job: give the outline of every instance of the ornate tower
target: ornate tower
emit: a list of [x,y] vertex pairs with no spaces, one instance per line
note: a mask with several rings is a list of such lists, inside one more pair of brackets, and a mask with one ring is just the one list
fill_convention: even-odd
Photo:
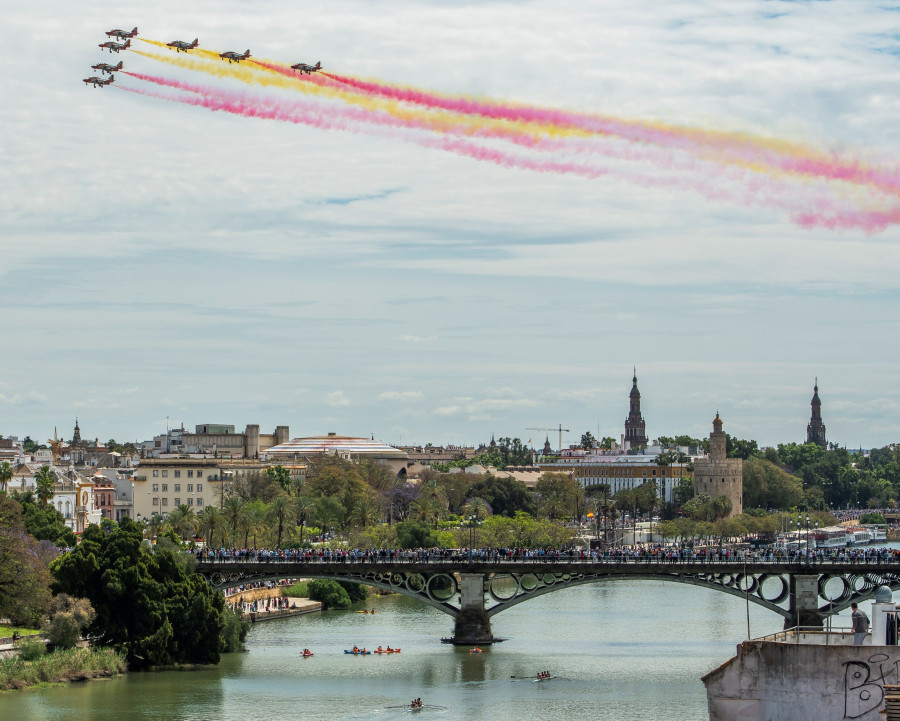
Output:
[[641,396],[637,386],[636,369],[633,378],[633,385],[630,395],[630,404],[629,413],[625,423],[625,441],[629,444],[632,449],[646,447],[648,442],[645,430],[645,422],[641,414],[640,402]]
[[822,420],[821,413],[821,402],[818,395],[818,387],[816,378],[813,397],[811,401],[811,418],[807,428],[807,443],[814,443],[824,448],[826,445],[826,428]]
[[76,423],[75,425],[73,438],[71,444],[73,446],[79,446],[83,445],[77,418],[76,419]]
[[707,459],[694,461],[694,488],[695,494],[705,493],[714,499],[724,496],[730,500],[732,507],[729,515],[736,515],[742,513],[742,492],[743,488],[742,477],[743,461],[738,458],[727,459],[726,446],[727,435],[722,431],[723,423],[717,411],[713,424],[713,431],[710,435],[709,444],[709,454]]

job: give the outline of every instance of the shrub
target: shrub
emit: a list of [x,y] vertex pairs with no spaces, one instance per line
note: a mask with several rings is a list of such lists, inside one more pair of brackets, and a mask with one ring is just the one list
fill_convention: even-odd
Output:
[[45,655],[47,651],[45,642],[29,639],[23,642],[19,648],[19,658],[25,661],[34,661]]
[[366,600],[368,597],[368,590],[366,586],[356,583],[344,581],[338,581],[339,584],[347,593],[352,602],[357,602]]
[[76,599],[66,594],[59,594],[51,601],[50,616],[43,629],[48,635],[49,641],[55,646],[61,648],[70,648],[75,646],[82,637],[85,630],[95,619],[96,614],[88,599]]
[[249,623],[243,620],[243,615],[238,611],[232,611],[226,608],[223,612],[222,650],[228,652],[238,651],[242,649],[242,643],[245,639],[249,629]]
[[350,607],[351,601],[347,591],[336,582],[328,579],[310,581],[307,585],[310,599],[320,601],[325,609],[345,609]]
[[290,586],[283,588],[283,594],[284,596],[300,598],[309,598],[308,586],[306,582],[295,582]]

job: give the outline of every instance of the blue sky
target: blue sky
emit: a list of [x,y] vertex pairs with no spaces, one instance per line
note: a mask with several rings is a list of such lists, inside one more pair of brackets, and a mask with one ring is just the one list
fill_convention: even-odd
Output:
[[[693,192],[640,186],[615,176],[591,180],[499,168],[393,140],[244,119],[83,85],[107,28],[139,26],[142,35],[161,40],[200,38],[202,46],[293,62],[318,60],[337,72],[456,93],[778,137],[895,166],[900,158],[900,13],[878,2],[477,2],[236,2],[92,3],[89,8],[54,0],[8,12],[4,44],[13,64],[1,79],[0,128],[0,296],[6,353],[0,369],[0,433],[46,438],[56,425],[68,434],[77,415],[85,435],[140,440],[162,431],[167,423],[290,424],[293,436],[336,432],[398,443],[479,443],[494,434],[544,441],[526,427],[564,425],[574,443],[584,430],[617,436],[622,432],[633,364],[638,371],[649,435],[707,434],[717,408],[733,434],[769,443],[804,440],[813,380],[818,374],[828,439],[850,446],[877,446],[900,440],[898,280],[900,233],[895,227],[876,235],[797,228],[781,211],[711,200]],[[164,74],[169,71],[141,57],[124,54],[127,69]]]

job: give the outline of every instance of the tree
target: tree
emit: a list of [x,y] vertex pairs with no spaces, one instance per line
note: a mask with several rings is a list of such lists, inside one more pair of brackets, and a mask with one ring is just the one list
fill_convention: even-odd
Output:
[[226,499],[222,509],[225,522],[231,530],[230,539],[233,544],[237,544],[237,529],[241,522],[244,502],[238,497],[233,496]]
[[726,453],[728,458],[740,458],[745,460],[754,457],[758,457],[760,454],[756,440],[749,440],[739,439],[726,434]]
[[84,633],[96,617],[96,613],[87,599],[76,599],[62,592],[54,597],[50,605],[49,615],[43,626],[43,630],[47,633],[48,639],[56,648],[73,648],[82,638]]
[[221,511],[214,506],[210,505],[198,514],[197,513],[198,527],[200,532],[206,540],[208,547],[215,548],[215,535],[220,532],[224,534],[227,527],[226,521]]
[[45,505],[36,503],[34,496],[31,492],[21,493],[13,492],[12,497],[21,505],[23,514],[26,531],[36,539],[52,541],[59,547],[74,547],[77,540],[72,530],[67,526],[61,513],[50,504]]
[[271,480],[279,485],[284,492],[290,495],[292,488],[292,478],[289,470],[281,465],[277,465],[266,468],[265,475]]
[[494,514],[512,517],[519,511],[523,511],[533,515],[537,509],[535,501],[525,484],[511,477],[496,477],[491,474],[486,474],[477,482],[470,487],[468,492],[471,497],[478,497],[484,499],[490,506]]
[[580,445],[582,449],[589,450],[593,447],[593,445],[596,441],[596,440],[590,431],[586,432],[581,435]]
[[560,472],[545,472],[539,477],[535,490],[542,500],[542,510],[551,520],[565,516],[574,516],[577,486],[579,485],[569,474]]
[[760,508],[785,509],[797,506],[802,499],[803,491],[802,481],[766,459],[750,458],[743,462],[743,505],[748,508]]
[[280,548],[285,525],[293,522],[295,508],[287,494],[282,494],[273,499],[268,508],[267,512],[267,516],[276,526],[276,535],[277,533],[276,547]]
[[14,499],[0,495],[0,617],[7,618],[24,625],[33,626],[38,623],[50,601],[50,578],[48,564],[54,553],[52,544],[43,544],[33,538],[26,532],[21,507]]
[[406,549],[417,548],[427,548],[436,545],[435,539],[428,525],[415,521],[406,521],[395,524],[394,528],[396,529],[398,547]]
[[55,475],[49,466],[44,465],[39,469],[35,475],[36,493],[39,500],[42,504],[47,504],[54,495]]
[[177,662],[194,663],[217,663],[224,644],[224,597],[191,570],[192,557],[181,553],[167,541],[160,541],[153,550],[142,546],[141,526],[126,518],[108,534],[93,524],[85,530],[81,543],[73,550],[55,561],[52,568],[55,591],[89,599],[97,614],[89,629],[97,644],[111,646],[125,655],[131,665],[166,665]]
[[180,538],[184,542],[197,531],[198,525],[198,519],[193,509],[185,504],[181,504],[172,511],[165,519],[166,523]]
[[4,461],[0,466],[0,492],[6,493],[7,487],[13,476],[14,472],[11,466],[8,462]]
[[308,594],[310,599],[318,601],[323,604],[323,608],[328,609],[332,608],[341,609],[349,608],[351,604],[351,600],[346,590],[334,580],[326,579],[312,580],[307,583]]
[[308,496],[300,495],[294,500],[294,518],[298,523],[300,530],[299,543],[303,545],[303,536],[304,528],[315,518],[317,507],[315,500]]

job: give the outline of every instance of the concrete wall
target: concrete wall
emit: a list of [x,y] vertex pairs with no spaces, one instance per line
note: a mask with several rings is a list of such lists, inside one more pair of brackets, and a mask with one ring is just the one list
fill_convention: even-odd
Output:
[[852,636],[828,636],[829,645],[825,645],[825,634],[819,634],[816,643],[801,642],[746,641],[738,646],[736,656],[703,678],[707,691],[710,721],[821,721],[847,719],[862,721],[878,721],[883,708],[884,684],[899,683],[900,646],[849,646]]

